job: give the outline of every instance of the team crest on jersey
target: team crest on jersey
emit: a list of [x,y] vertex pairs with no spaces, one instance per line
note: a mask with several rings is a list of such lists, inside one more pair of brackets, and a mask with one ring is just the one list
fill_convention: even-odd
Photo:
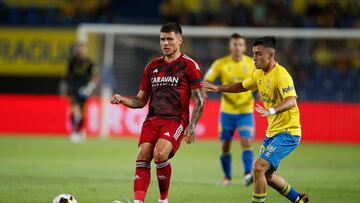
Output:
[[270,89],[270,80],[268,80],[266,87],[268,89]]

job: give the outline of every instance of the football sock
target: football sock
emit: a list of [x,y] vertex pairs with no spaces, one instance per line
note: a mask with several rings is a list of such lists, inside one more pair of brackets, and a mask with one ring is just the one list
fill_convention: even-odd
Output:
[[242,158],[244,169],[244,173],[245,175],[250,173],[252,172],[253,158],[253,153],[252,149],[248,149],[244,150],[242,154]]
[[160,193],[160,200],[167,200],[170,183],[172,169],[170,164],[168,160],[167,160],[163,162],[156,162],[156,171],[158,180],[158,184]]
[[220,159],[222,168],[225,176],[226,177],[230,179],[231,179],[231,163],[232,159],[231,154],[224,154],[222,155],[221,155]]
[[151,179],[150,172],[150,163],[146,161],[143,161],[139,160],[137,161],[136,162],[136,169],[134,181],[134,201],[137,201],[144,202],[146,195],[150,182],[150,177]]
[[290,184],[286,183],[285,187],[280,191],[278,192],[282,195],[288,199],[292,202],[296,202],[300,199],[299,194],[294,188],[292,188]]
[[259,194],[253,193],[252,202],[255,203],[264,203],[266,199],[266,193],[263,193]]
[[158,202],[159,203],[168,203],[168,200],[167,199],[163,200],[159,199]]

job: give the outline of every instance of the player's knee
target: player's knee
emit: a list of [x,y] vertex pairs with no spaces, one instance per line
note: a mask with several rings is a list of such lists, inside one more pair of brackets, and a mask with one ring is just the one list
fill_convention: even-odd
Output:
[[154,151],[154,158],[155,162],[162,162],[168,160],[169,154],[164,150],[157,148]]
[[267,171],[268,167],[265,160],[259,159],[257,159],[254,164],[253,167],[253,172],[255,177],[259,177],[260,176],[265,175],[266,171]]
[[152,160],[152,156],[149,154],[142,153],[138,153],[137,158],[138,162],[139,160],[144,161],[150,162]]
[[241,138],[241,144],[243,149],[248,149],[252,147],[252,139],[250,138]]
[[149,149],[144,148],[146,147],[142,148],[140,146],[137,156],[137,160],[140,161],[138,160],[144,161],[151,162],[152,158],[153,160],[153,156],[152,149],[150,152]]
[[222,148],[222,153],[225,154],[229,153],[230,151],[231,145],[231,141],[223,141]]

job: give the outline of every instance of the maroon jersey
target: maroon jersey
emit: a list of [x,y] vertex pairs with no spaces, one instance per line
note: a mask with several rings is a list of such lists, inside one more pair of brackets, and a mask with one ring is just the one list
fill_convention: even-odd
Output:
[[159,58],[149,63],[145,68],[143,80],[141,84],[140,89],[146,92],[150,93],[150,100],[148,118],[155,117],[162,119],[173,119],[185,122],[187,125],[189,121],[189,106],[191,94],[191,89],[200,88],[201,86],[201,72],[197,63],[189,57],[183,54],[181,54],[177,59],[169,63],[165,61],[164,57]]

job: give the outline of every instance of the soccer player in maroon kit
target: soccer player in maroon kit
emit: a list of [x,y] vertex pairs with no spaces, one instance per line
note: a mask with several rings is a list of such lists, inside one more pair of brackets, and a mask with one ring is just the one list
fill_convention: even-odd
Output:
[[[146,120],[144,121],[139,142],[139,149],[137,157],[134,184],[134,203],[140,203],[144,202],[147,191],[150,181],[150,162],[154,159],[156,166],[156,170],[160,194],[159,203],[167,203],[168,193],[171,175],[171,167],[169,159],[173,157],[179,148],[183,137],[187,144],[193,143],[195,139],[195,127],[202,113],[204,101],[201,92],[201,72],[196,62],[179,51],[182,43],[182,30],[180,25],[176,23],[165,23],[160,30],[160,45],[163,52],[163,56],[150,62],[145,69],[143,79],[137,96],[123,96],[117,93],[112,97],[111,104],[122,104],[131,108],[143,108],[149,99],[149,111]],[[194,102],[194,109],[189,122],[189,109],[190,97]]]

